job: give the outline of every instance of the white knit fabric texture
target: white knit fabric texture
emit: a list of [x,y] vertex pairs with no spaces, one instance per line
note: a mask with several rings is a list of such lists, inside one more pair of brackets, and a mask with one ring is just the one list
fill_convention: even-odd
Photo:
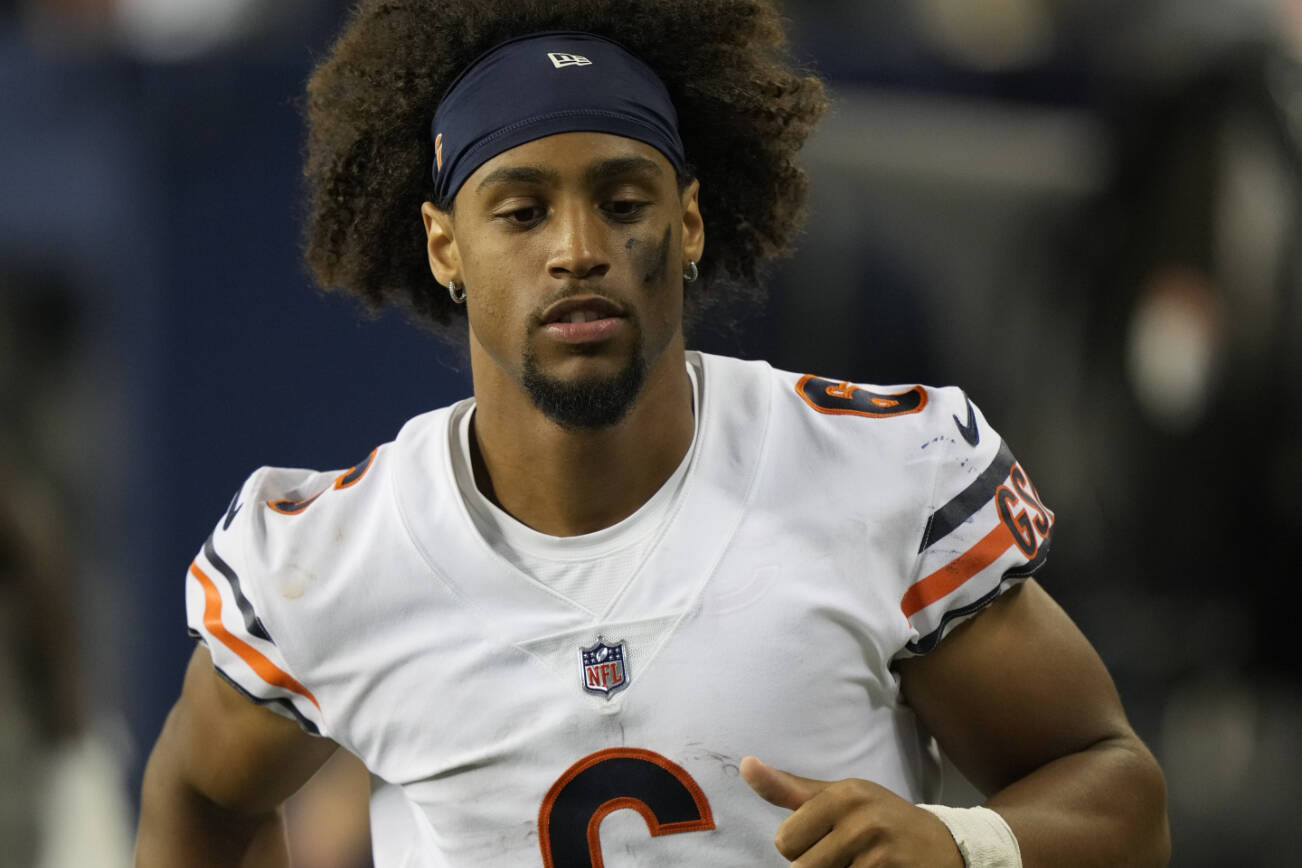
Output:
[[941,805],[920,804],[917,806],[934,814],[948,827],[964,860],[965,868],[1021,868],[1022,864],[1018,843],[1008,824],[996,811],[983,807],[960,808]]

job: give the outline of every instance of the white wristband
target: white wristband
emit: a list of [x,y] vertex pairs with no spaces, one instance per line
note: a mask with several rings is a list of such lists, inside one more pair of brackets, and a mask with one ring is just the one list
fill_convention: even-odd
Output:
[[983,807],[961,808],[940,805],[920,804],[916,806],[934,814],[947,826],[957,845],[967,868],[1021,868],[1022,864],[1018,843],[1008,824],[996,811]]

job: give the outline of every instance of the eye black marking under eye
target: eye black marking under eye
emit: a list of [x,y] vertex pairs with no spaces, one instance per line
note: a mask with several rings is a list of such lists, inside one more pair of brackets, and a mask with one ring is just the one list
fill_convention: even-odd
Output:
[[670,247],[672,236],[671,227],[666,226],[661,242],[654,251],[647,251],[651,255],[644,257],[640,257],[641,263],[645,269],[644,283],[653,284],[662,281],[667,273]]

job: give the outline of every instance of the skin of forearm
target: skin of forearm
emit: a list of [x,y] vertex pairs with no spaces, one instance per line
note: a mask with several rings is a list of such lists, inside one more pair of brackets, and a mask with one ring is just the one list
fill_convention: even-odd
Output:
[[1170,848],[1164,777],[1155,759],[1137,738],[1121,736],[1103,740],[1084,750],[1050,762],[991,796],[985,805],[1002,815],[1017,837],[1025,868],[1087,868],[1147,868],[1169,864]]
[[173,868],[180,865],[196,868],[289,868],[289,860],[281,811],[250,815],[239,815],[223,808],[166,772],[165,764],[154,757],[146,768],[134,868]]

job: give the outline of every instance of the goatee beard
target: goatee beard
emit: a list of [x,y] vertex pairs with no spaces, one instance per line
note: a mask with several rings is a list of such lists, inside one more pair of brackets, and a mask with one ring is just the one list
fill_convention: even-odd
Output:
[[525,352],[523,360],[522,383],[534,405],[560,427],[570,430],[596,430],[613,426],[626,416],[641,391],[646,375],[646,364],[639,352],[631,352],[624,367],[612,377],[564,381],[549,377],[540,370],[534,352],[530,349]]

